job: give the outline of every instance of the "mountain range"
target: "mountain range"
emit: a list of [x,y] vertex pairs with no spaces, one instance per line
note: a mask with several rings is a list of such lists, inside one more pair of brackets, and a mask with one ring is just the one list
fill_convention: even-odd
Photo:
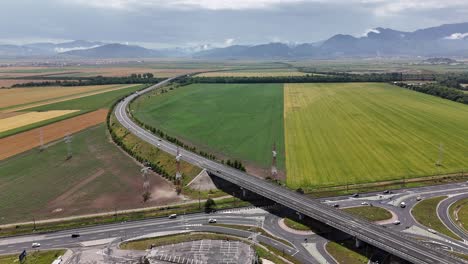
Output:
[[468,23],[460,23],[458,24],[449,24],[418,30],[411,32],[400,31],[388,28],[376,28],[369,30],[367,34],[361,37],[339,34],[321,42],[290,45],[283,43],[272,43],[256,45],[236,45],[220,48],[206,48],[206,46],[157,50],[149,49],[137,46],[114,43],[108,43],[89,41],[75,41],[57,44],[49,43],[38,43],[20,46],[12,45],[0,45],[0,57],[56,56],[92,58],[144,58],[167,57],[190,57],[206,59],[289,59],[312,58],[358,58],[381,57],[432,57],[439,56],[468,57]]

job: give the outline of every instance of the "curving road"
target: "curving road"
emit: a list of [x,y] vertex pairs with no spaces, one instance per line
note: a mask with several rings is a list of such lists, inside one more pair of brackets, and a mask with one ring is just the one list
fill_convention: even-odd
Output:
[[450,215],[450,206],[454,203],[461,199],[468,198],[468,193],[462,193],[464,194],[455,195],[441,201],[438,206],[437,209],[437,213],[440,219],[452,232],[456,234],[465,241],[468,241],[468,234],[463,227],[460,226],[456,224]]
[[[315,200],[274,184],[252,176],[219,163],[205,158],[194,153],[181,149],[180,154],[185,161],[205,169],[219,177],[252,192],[256,193],[285,206],[351,235],[359,239],[413,263],[465,263],[453,256],[422,244],[400,233],[391,231],[379,226],[323,204]],[[178,76],[164,81],[127,97],[116,105],[115,114],[118,121],[132,133],[141,139],[170,154],[176,155],[177,146],[158,137],[138,126],[130,117],[127,111],[129,103],[140,95],[161,87],[182,76]]]

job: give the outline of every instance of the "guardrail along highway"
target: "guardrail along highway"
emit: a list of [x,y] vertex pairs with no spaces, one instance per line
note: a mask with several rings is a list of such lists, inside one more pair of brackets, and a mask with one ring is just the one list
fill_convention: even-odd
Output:
[[[360,240],[413,263],[442,263],[447,264],[466,263],[461,260],[445,252],[428,247],[400,233],[392,231],[324,204],[296,192],[269,182],[203,157],[197,154],[185,150],[181,148],[180,153],[183,160],[207,170],[217,176],[240,187],[263,196],[273,201],[326,224],[355,237]],[[130,117],[127,111],[128,106],[131,101],[140,95],[163,86],[181,76],[166,80],[137,93],[130,95],[117,104],[115,112],[118,121],[131,132],[143,140],[175,156],[177,151],[177,146],[154,135],[150,132],[138,126]]]

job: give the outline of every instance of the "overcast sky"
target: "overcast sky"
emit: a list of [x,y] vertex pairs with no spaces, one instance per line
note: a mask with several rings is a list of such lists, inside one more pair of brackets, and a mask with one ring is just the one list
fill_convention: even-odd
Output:
[[468,22],[468,0],[270,0],[0,0],[0,43],[12,43],[19,44],[37,41],[55,41],[81,39],[140,44],[149,47],[164,47],[212,44],[219,46],[231,44],[249,44],[273,42],[312,42],[322,40],[338,33],[361,35],[369,29],[376,27],[389,27],[400,30],[412,30],[447,23]]

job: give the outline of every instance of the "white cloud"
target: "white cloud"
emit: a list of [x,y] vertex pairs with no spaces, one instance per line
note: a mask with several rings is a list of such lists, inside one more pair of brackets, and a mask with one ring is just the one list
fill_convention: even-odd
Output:
[[397,14],[406,11],[419,11],[436,10],[444,8],[453,8],[468,7],[468,2],[465,0],[447,0],[443,1],[437,0],[377,0],[363,0],[362,3],[366,3],[374,6],[374,14],[378,16],[389,16]]
[[98,45],[94,45],[96,46],[86,47],[81,47],[65,48],[55,48],[55,52],[60,53],[76,50],[82,50],[95,48],[100,46]]
[[224,45],[225,46],[229,46],[234,45],[232,44],[236,41],[235,40],[234,38],[229,38],[225,40]]
[[369,29],[361,36],[366,37],[367,37],[369,33],[374,32],[372,33],[380,34],[380,31],[376,29]]
[[445,39],[452,40],[460,40],[465,38],[468,37],[468,33],[455,33],[449,36],[445,37]]
[[[198,8],[212,10],[232,10],[255,9],[262,9],[271,8],[281,4],[290,4],[311,1],[309,0],[168,0],[101,0],[97,1],[83,0],[58,0],[63,2],[72,3],[89,6],[103,8],[126,9],[132,9],[144,7],[158,7],[162,8],[185,9]],[[326,0],[318,0],[321,2]],[[316,0],[312,1],[317,2]]]
[[67,3],[73,3],[96,7],[120,9],[135,9],[143,7],[168,8],[179,9],[189,9],[198,8],[212,10],[233,10],[256,9],[267,9],[276,7],[280,5],[284,5],[302,3],[348,4],[358,7],[371,8],[377,16],[386,16],[408,10],[426,10],[459,7],[468,8],[468,1],[464,0],[447,0],[443,1],[437,0],[101,0],[97,1],[91,0],[55,0]]

